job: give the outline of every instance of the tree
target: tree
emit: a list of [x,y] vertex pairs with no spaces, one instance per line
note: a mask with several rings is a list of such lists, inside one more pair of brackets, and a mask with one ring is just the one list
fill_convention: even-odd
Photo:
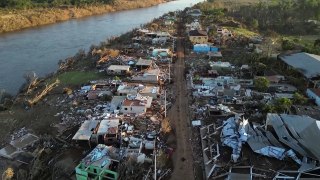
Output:
[[286,113],[290,112],[290,109],[292,105],[293,104],[291,100],[287,98],[280,98],[276,100],[275,104],[275,108],[277,111],[277,112],[281,113],[286,112]]
[[270,83],[269,80],[264,77],[260,77],[256,79],[255,78],[254,83],[255,89],[262,92],[266,92],[268,88]]
[[259,21],[257,19],[253,19],[251,23],[251,26],[255,29],[257,29],[259,26]]
[[265,104],[263,108],[263,112],[266,113],[275,113],[276,111],[276,109],[274,105],[266,104]]
[[302,105],[306,103],[307,102],[307,98],[305,97],[301,94],[297,92],[295,94],[294,92],[293,98],[293,102],[294,104],[298,104]]
[[292,42],[286,39],[282,40],[282,50],[293,50],[295,48],[295,44]]
[[314,47],[319,47],[320,49],[320,39],[316,39],[318,40],[315,40],[314,45]]
[[24,74],[25,81],[26,79],[27,87],[26,92],[27,94],[31,93],[32,89],[36,87],[39,83],[39,80],[35,72],[33,71],[29,71],[31,72],[26,72],[28,73]]

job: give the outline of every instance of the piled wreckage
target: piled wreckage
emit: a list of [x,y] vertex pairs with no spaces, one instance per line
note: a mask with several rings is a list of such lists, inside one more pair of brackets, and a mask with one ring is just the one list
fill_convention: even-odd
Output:
[[[172,171],[167,167],[157,167],[156,159],[159,154],[171,152],[160,137],[160,130],[161,122],[164,118],[171,98],[165,97],[171,77],[171,65],[175,57],[172,47],[174,37],[169,32],[175,32],[174,22],[176,18],[175,13],[171,16],[167,15],[160,19],[161,27],[152,30],[140,29],[133,31],[134,37],[121,49],[94,48],[91,53],[91,57],[96,60],[96,72],[105,73],[106,79],[96,80],[86,84],[77,90],[65,88],[65,94],[56,98],[57,103],[47,102],[50,106],[61,107],[62,111],[53,115],[61,119],[60,123],[50,125],[58,129],[57,137],[62,137],[65,143],[64,148],[82,149],[86,155],[75,168],[75,178],[79,180],[90,179],[116,179],[139,178],[149,179],[153,176],[166,177]],[[0,156],[11,159],[16,159],[19,154],[29,152],[28,148],[43,139],[29,133],[24,133],[8,145],[0,150]],[[45,164],[35,156],[41,156],[30,153],[34,162]],[[54,163],[59,157],[50,157],[50,163]],[[41,151],[51,152],[49,148]],[[137,169],[133,172],[134,167],[142,167]],[[151,168],[156,170],[151,172]],[[137,178],[135,174],[140,174]]]
[[[100,61],[98,67],[101,73],[105,68],[108,75],[117,75],[119,82],[112,84],[112,82],[94,82],[94,84],[82,87],[78,94],[96,102],[94,107],[82,111],[87,119],[83,121],[79,129],[74,135],[72,139],[75,143],[84,146],[95,147],[80,163],[76,168],[76,179],[83,179],[93,178],[102,179],[113,179],[124,178],[122,173],[129,174],[124,169],[130,168],[129,164],[141,164],[146,163],[150,166],[154,166],[156,157],[160,148],[166,148],[159,137],[160,127],[161,122],[165,115],[168,98],[164,97],[165,85],[170,78],[170,64],[172,61],[173,53],[165,45],[172,41],[172,36],[166,32],[152,32],[145,29],[141,29],[137,31],[137,36],[131,40],[133,41],[132,47],[147,47],[146,43],[154,46],[160,44],[160,48],[151,47],[139,53],[144,53],[145,58],[133,56],[137,49],[125,50],[126,55],[120,55],[116,58],[108,57],[107,61]],[[150,169],[141,170],[146,178],[159,175],[166,176],[169,171],[157,171],[150,174]],[[99,101],[104,96],[111,96],[110,101]],[[123,76],[125,76],[125,81],[120,80]]]
[[[264,77],[270,81],[270,86],[274,92],[268,93],[262,93],[255,90],[254,83],[254,78],[252,70],[254,68],[246,64],[235,65],[225,60],[229,53],[220,49],[233,48],[227,44],[238,39],[236,34],[221,26],[207,27],[207,31],[202,30],[198,17],[191,14],[193,22],[187,25],[190,43],[193,47],[188,60],[189,70],[186,76],[188,88],[192,95],[192,102],[189,106],[193,113],[193,129],[194,139],[200,138],[201,149],[194,153],[194,157],[201,153],[203,160],[203,164],[199,166],[203,169],[205,179],[272,179],[276,180],[285,179],[320,179],[320,146],[316,143],[320,136],[320,119],[312,113],[313,117],[306,116],[301,112],[313,107],[298,108],[299,115],[266,113],[256,104],[272,104],[278,99],[285,98],[292,99],[297,88],[287,83],[286,78],[280,74],[272,74]],[[254,41],[248,40],[250,46],[260,47],[263,38]],[[206,33],[216,29],[212,36]],[[256,48],[255,52],[262,53],[261,49]]]
[[[221,126],[217,127],[217,124],[211,124],[200,128],[200,132],[202,145],[206,176],[207,179],[216,179],[222,177],[227,177],[232,179],[236,179],[244,176],[251,177],[260,177],[278,179],[298,179],[305,176],[308,177],[319,178],[320,176],[318,172],[319,168],[319,146],[315,145],[316,139],[320,137],[320,121],[306,116],[282,114],[267,114],[267,124],[263,125],[239,118],[240,116],[231,117],[224,121]],[[235,168],[244,168],[235,164],[244,163],[241,151],[244,143],[247,143],[253,152],[272,158],[288,161],[288,157],[296,163],[299,168],[296,170],[284,170],[280,169],[276,170],[265,169],[263,174],[252,173],[252,168],[259,167],[259,165],[247,164],[246,167],[250,169],[246,175],[237,176],[231,172]],[[223,146],[229,146],[232,150],[230,159],[235,165],[230,165],[230,171],[222,175],[220,170],[225,169],[224,164],[219,158],[221,158],[221,150]],[[220,139],[216,136],[220,134]]]

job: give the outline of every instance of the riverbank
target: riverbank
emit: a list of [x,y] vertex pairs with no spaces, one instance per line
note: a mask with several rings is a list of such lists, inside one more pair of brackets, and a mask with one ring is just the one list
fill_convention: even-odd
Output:
[[0,10],[0,33],[14,31],[32,27],[50,24],[68,20],[72,19],[112,12],[131,9],[141,8],[148,7],[163,3],[168,1],[162,0],[117,0],[114,5],[90,5],[81,7],[47,8],[41,8],[25,10]]
[[[128,44],[132,44],[132,38],[141,33],[135,30],[128,32],[99,45],[93,45],[89,51],[80,51],[74,56],[65,60],[59,64],[59,70],[50,76],[38,79],[31,75],[29,79],[32,83],[19,93],[7,111],[0,111],[0,124],[4,130],[0,132],[0,143],[3,148],[9,143],[13,136],[18,138],[30,132],[41,139],[30,147],[35,154],[32,161],[27,161],[28,165],[23,164],[18,166],[17,161],[3,158],[0,161],[4,168],[0,169],[0,175],[8,167],[12,168],[16,177],[24,179],[50,179],[64,179],[68,177],[75,180],[75,174],[74,170],[86,153],[92,150],[91,147],[81,147],[72,139],[81,124],[83,120],[97,118],[96,114],[92,114],[91,118],[84,111],[91,109],[94,113],[98,112],[96,108],[102,104],[105,105],[110,103],[111,97],[116,96],[117,86],[111,82],[119,78],[124,82],[131,82],[131,74],[114,75],[100,71],[112,64],[119,63],[126,64],[129,56],[136,63],[141,57],[145,59],[151,56],[151,52],[146,51],[153,45],[150,41],[143,41],[138,48],[134,48],[132,51],[125,53]],[[128,121],[132,123],[136,134],[145,134],[145,131],[160,132],[160,123],[154,123],[145,115],[150,114],[158,121],[161,122],[163,118],[160,98],[158,97],[152,102],[152,109],[146,113],[142,113],[137,117],[128,117],[121,114],[117,115],[122,122]],[[157,168],[159,172],[158,176],[166,178],[170,175],[172,167],[172,162],[168,157],[176,146],[175,141],[165,144],[166,138],[175,139],[167,119],[166,132],[161,134],[157,139],[161,138],[161,142],[157,140],[157,144],[164,144],[157,150],[159,153],[157,157]],[[152,176],[152,173],[148,173],[149,169],[152,165],[146,161],[146,166],[141,166],[138,164],[127,164],[125,159],[115,170],[119,175],[119,179],[141,179],[147,175]],[[171,25],[166,25],[164,16],[140,27],[146,29],[153,29],[154,31],[171,32],[175,34],[176,26],[173,22]],[[81,90],[84,85],[93,86],[92,92],[96,92],[101,90],[111,92],[95,99],[87,98],[87,91],[83,95]],[[154,59],[154,63],[158,63],[157,68],[163,72],[167,72],[171,64]],[[171,102],[173,98],[170,94],[174,94],[171,89],[173,85],[168,83],[163,83],[161,87],[166,87],[168,95],[167,101]],[[172,40],[168,40],[167,44],[160,46],[163,48],[168,48],[172,47]],[[165,14],[175,23],[175,13],[171,13]],[[143,85],[151,87],[151,85],[139,81],[139,86]],[[138,72],[132,71],[134,77],[145,71]],[[102,62],[101,59],[109,56],[108,61]],[[159,87],[157,83],[152,86]],[[127,167],[134,168],[129,171]],[[36,99],[41,96],[41,101]],[[89,82],[91,80],[96,80],[96,82]],[[159,95],[164,93],[159,91]],[[50,148],[46,145],[50,143]],[[148,154],[147,158],[152,157]],[[121,53],[116,55],[116,52]]]

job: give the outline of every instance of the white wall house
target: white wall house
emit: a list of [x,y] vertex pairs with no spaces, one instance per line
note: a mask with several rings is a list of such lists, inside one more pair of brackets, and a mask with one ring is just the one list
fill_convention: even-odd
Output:
[[151,107],[151,105],[153,98],[151,97],[147,97],[139,95],[141,94],[136,94],[138,95],[131,97],[128,95],[127,99],[124,100],[121,107],[120,112],[124,114],[139,114],[144,113],[148,110],[147,109]]

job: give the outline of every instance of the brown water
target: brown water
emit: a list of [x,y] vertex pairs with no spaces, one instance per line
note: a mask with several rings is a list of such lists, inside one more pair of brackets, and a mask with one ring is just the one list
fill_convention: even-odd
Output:
[[103,15],[71,20],[56,24],[48,25],[10,33],[0,34],[0,89],[4,89],[11,94],[16,94],[19,88],[24,82],[23,76],[26,72],[35,71],[39,77],[57,70],[57,62],[62,59],[72,56],[80,49],[87,49],[93,44],[97,44],[113,36],[117,36],[138,27],[142,24],[149,22],[153,19],[162,15],[170,11],[181,10],[204,0],[178,0],[147,8],[123,11],[111,13]]

